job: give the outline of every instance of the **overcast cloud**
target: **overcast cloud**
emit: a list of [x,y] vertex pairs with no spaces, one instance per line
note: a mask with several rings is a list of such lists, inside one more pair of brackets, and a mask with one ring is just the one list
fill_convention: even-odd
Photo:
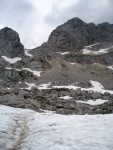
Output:
[[74,17],[78,17],[85,21],[86,22],[95,22],[93,23],[109,22],[113,24],[113,0],[0,0],[0,28],[7,26],[16,30],[19,34],[22,42],[26,48],[32,48],[36,47],[40,45],[44,42],[47,41],[48,37],[53,29],[57,27],[57,26]]

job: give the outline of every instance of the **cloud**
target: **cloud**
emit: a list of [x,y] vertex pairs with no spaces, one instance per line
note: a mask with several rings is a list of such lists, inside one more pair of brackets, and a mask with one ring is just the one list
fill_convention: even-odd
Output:
[[49,15],[48,13],[47,16],[45,18],[45,22],[49,24],[59,24],[71,18],[76,17],[80,17],[82,19],[87,22],[92,22],[99,23],[109,21],[107,22],[113,23],[113,0],[82,0],[78,0],[80,1],[76,1],[76,3],[73,2],[72,4],[70,1],[70,5],[66,6],[67,7],[60,8],[59,5],[55,5],[55,3],[54,3],[51,11]]
[[48,37],[54,28],[68,20],[74,17],[78,17],[85,21],[86,22],[96,22],[94,23],[108,22],[113,23],[113,0],[20,0],[0,0],[0,28],[7,26],[12,28],[17,31],[20,35],[21,40],[24,45],[28,48],[32,48],[38,46],[42,43],[46,41],[47,41]]

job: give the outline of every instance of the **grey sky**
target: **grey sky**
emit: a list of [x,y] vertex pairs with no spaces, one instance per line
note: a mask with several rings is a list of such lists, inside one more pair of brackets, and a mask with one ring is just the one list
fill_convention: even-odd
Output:
[[10,27],[17,31],[20,35],[21,40],[23,44],[24,44],[26,48],[32,48],[38,46],[42,43],[46,41],[47,41],[48,37],[53,29],[57,27],[57,26],[74,17],[78,17],[85,21],[86,22],[95,22],[93,23],[109,22],[113,24],[113,0],[0,0],[0,28],[2,28],[6,26]]

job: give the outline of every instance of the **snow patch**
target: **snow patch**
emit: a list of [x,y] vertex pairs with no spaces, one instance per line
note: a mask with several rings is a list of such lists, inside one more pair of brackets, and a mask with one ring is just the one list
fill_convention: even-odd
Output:
[[76,63],[71,63],[69,64],[74,65]]
[[29,68],[24,68],[21,70],[26,70],[33,73],[35,76],[40,77],[42,71],[38,71],[32,70]]
[[31,89],[33,86],[36,87],[35,83],[31,83],[25,82],[25,84],[29,87],[25,88],[20,88],[23,89],[31,90]]
[[64,97],[60,97],[60,99],[64,99],[67,100],[72,98],[74,97],[66,96],[62,96]]
[[10,58],[9,58],[5,56],[1,56],[3,59],[4,57],[4,60],[10,63],[11,64],[17,63],[16,62],[21,60],[21,58],[20,57]]
[[29,50],[25,49],[25,55],[31,57],[33,57],[33,55],[29,53]]
[[69,53],[71,52],[55,52],[62,55],[70,54]]
[[32,70],[29,68],[23,68],[22,70],[15,68],[11,68],[5,67],[5,68],[10,70],[13,69],[17,71],[20,71],[25,70],[30,72],[34,74],[35,76],[40,77],[42,71],[38,71]]
[[108,66],[109,69],[113,70],[113,66]]
[[111,94],[113,94],[113,91],[109,90],[105,90],[104,88],[99,82],[95,81],[90,81],[93,87],[89,88],[82,88],[74,85],[60,86],[51,86],[54,88],[59,88],[57,89],[64,88],[71,89],[75,90],[80,89],[83,91],[91,91],[103,93],[107,92]]
[[5,67],[5,69],[11,70],[22,71],[20,69],[14,68]]
[[20,88],[23,89],[31,90],[32,87],[36,87],[37,89],[41,90],[45,89],[43,90],[49,89],[51,89],[47,87],[51,85],[51,82],[42,84],[37,86],[36,85],[35,83],[31,83],[25,82],[25,84],[29,87],[25,88]]
[[77,101],[77,102],[91,105],[100,105],[105,103],[109,101],[108,100],[96,99],[98,100],[94,100],[82,101]]
[[95,55],[108,53],[108,50],[111,48],[113,48],[113,47],[111,47],[105,49],[101,49],[97,51],[93,51],[86,48],[91,48],[89,47],[85,47],[85,49],[83,49],[83,54],[91,54],[89,53],[94,54],[95,54]]
[[51,82],[47,83],[45,83],[38,86],[37,86],[39,90],[45,89],[49,89],[51,88],[47,88],[51,85]]
[[100,43],[96,43],[91,45],[85,46],[85,48],[92,48],[94,46],[99,44]]

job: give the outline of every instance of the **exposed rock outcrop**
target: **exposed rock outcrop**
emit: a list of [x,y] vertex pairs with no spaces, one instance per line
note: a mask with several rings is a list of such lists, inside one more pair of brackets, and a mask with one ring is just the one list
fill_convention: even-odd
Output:
[[16,57],[20,57],[18,56],[24,55],[24,46],[20,43],[20,39],[18,33],[10,28],[6,27],[0,30],[0,56],[4,55],[11,58]]

